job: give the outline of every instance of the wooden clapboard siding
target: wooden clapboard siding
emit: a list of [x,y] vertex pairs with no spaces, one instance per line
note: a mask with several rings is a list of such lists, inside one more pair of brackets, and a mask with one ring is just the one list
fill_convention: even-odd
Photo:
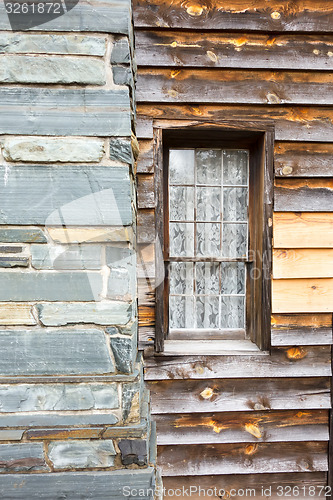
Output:
[[139,66],[146,67],[163,67],[228,68],[257,69],[304,70],[333,70],[333,62],[331,54],[333,53],[333,36],[295,35],[286,35],[242,33],[219,33],[172,31],[168,30],[153,31],[142,30],[137,32],[136,39],[136,59]]
[[[158,458],[166,488],[197,486],[225,488],[225,492],[212,498],[245,498],[236,492],[240,488],[257,487],[256,496],[278,500],[277,486],[324,487],[327,483],[327,448],[330,400],[333,293],[333,183],[333,146],[332,71],[333,65],[332,6],[325,0],[266,1],[246,2],[242,0],[191,0],[184,2],[177,0],[134,0],[134,19],[136,31],[138,123],[136,132],[142,146],[137,165],[138,193],[138,242],[143,255],[139,276],[139,320],[140,344],[144,349],[146,378],[151,390],[151,405],[157,424]],[[155,212],[153,189],[155,178],[154,127],[185,128],[208,122],[213,126],[231,121],[244,125],[263,120],[275,125],[274,165],[275,173],[273,230],[274,235],[273,306],[270,352],[246,352],[241,333],[231,337],[230,332],[212,333],[203,342],[200,334],[189,344],[189,334],[174,333],[167,342],[164,355],[153,355],[155,309],[153,251]],[[238,351],[228,355],[226,347],[238,344]],[[262,486],[273,490],[265,495],[258,488]],[[215,343],[223,337],[224,349]],[[312,497],[305,488],[304,499]],[[192,498],[199,500],[202,496],[192,494]],[[233,487],[237,494],[229,494]],[[165,493],[166,499],[175,497]]]
[[324,213],[291,213],[275,212],[273,216],[273,240],[274,248],[333,248],[333,213],[328,212]]
[[304,72],[288,72],[256,71],[204,69],[159,69],[143,68],[138,71],[137,98],[141,102],[176,103],[253,104],[268,104],[275,105],[279,104],[308,105],[328,105],[333,103],[333,94],[332,90],[333,78],[332,73]]
[[233,0],[226,3],[220,0],[206,1],[192,1],[185,3],[180,0],[169,1],[163,0],[134,0],[134,23],[137,28],[176,28],[196,30],[220,30],[223,26],[223,30],[242,31],[295,32],[310,32],[314,33],[331,32],[333,20],[332,10],[329,3],[325,0],[299,0],[286,4],[276,0],[271,1],[268,6],[266,0],[258,0],[244,5],[244,0]]
[[293,279],[273,280],[272,285],[272,309],[273,313],[312,312],[329,312],[332,310],[333,298],[333,279]]
[[318,278],[333,277],[333,249],[274,249],[273,254],[273,278],[277,279],[284,278]]
[[309,410],[305,411],[291,410],[288,411],[255,412],[205,413],[193,414],[189,413],[181,414],[162,414],[153,416],[157,426],[157,445],[186,445],[190,444],[264,442],[328,441],[329,410]]
[[320,143],[308,143],[286,142],[276,142],[274,155],[275,165],[275,177],[332,177],[333,169],[333,143],[322,144]]

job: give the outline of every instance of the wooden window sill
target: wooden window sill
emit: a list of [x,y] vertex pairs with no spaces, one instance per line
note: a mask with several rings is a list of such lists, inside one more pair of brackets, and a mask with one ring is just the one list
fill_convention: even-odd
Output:
[[164,351],[161,353],[156,353],[157,356],[171,356],[208,355],[266,355],[270,352],[260,350],[257,345],[248,339],[238,340],[170,340],[166,339],[164,346]]

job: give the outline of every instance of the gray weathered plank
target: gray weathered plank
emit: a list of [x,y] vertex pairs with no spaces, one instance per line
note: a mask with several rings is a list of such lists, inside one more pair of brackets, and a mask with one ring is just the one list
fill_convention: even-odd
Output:
[[331,327],[313,328],[309,327],[297,328],[291,329],[293,328],[273,328],[271,334],[271,344],[276,347],[281,346],[287,346],[296,345],[300,346],[315,345],[331,345],[333,342],[332,336],[333,332]]
[[[118,500],[123,497],[124,486],[130,491],[134,488],[143,492],[142,500],[154,500],[154,479],[155,473],[154,468],[149,467],[145,469],[133,470],[116,470],[105,472],[100,471],[96,472],[72,472],[45,474],[28,474],[2,475],[0,485],[0,494],[2,498],[6,498],[12,500],[20,500],[23,498],[29,498],[29,500],[57,500],[60,498],[67,498],[73,500],[91,500],[105,500],[106,498],[110,500]],[[130,500],[135,497],[127,496]],[[19,483],[20,487],[16,487]]]
[[300,143],[287,142],[283,143],[276,143],[275,148],[274,160],[275,172],[275,177],[332,177],[333,151],[333,144],[329,143],[325,144],[311,143]]
[[130,103],[128,89],[116,90],[69,89],[27,88],[13,88],[1,87],[0,92],[0,108],[1,112],[0,133],[7,134],[54,135],[64,136],[69,135],[104,136],[131,136],[131,124]]
[[274,192],[274,210],[282,212],[333,212],[333,184],[330,180],[310,179],[306,181],[300,180],[287,179],[283,180],[282,179],[276,181]]
[[49,166],[27,166],[16,166],[9,170],[4,167],[0,167],[0,189],[1,203],[0,224],[23,224],[58,225],[62,226],[71,225],[105,225],[128,225],[132,224],[131,194],[129,174],[128,169],[120,167],[82,166],[68,166],[60,165],[56,168]]
[[81,374],[101,374],[114,372],[114,367],[107,346],[106,338],[104,332],[99,330],[90,329],[86,330],[52,330],[0,331],[0,351],[7,354],[0,359],[0,374],[5,376],[18,375]]

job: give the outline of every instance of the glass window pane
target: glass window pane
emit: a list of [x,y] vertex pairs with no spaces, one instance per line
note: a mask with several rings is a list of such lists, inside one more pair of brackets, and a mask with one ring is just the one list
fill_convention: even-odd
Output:
[[216,223],[198,223],[196,226],[196,252],[198,256],[210,257],[219,256],[221,244],[220,243],[220,233],[221,229],[220,224]]
[[245,294],[245,264],[240,262],[225,262],[222,263],[221,282],[221,292],[224,294]]
[[169,308],[170,312],[169,317],[169,325],[171,329],[186,328],[194,328],[194,321],[195,317],[194,312],[194,296],[172,296],[171,294],[169,301]]
[[223,188],[223,220],[228,221],[247,221],[247,207],[248,203],[247,196],[247,188]]
[[196,316],[197,328],[219,328],[219,297],[213,296],[203,296],[201,297],[196,297]]
[[221,185],[222,159],[222,150],[206,149],[196,149],[196,160],[197,180],[197,184]]
[[244,307],[245,303],[245,296],[221,296],[221,319],[220,328],[245,328],[245,311]]
[[189,295],[193,294],[193,263],[170,263],[169,270],[170,294],[183,294]]
[[194,223],[170,223],[170,256],[194,256]]
[[247,255],[247,224],[237,223],[239,224],[225,223],[223,225],[223,230],[222,253],[223,257],[232,258],[245,258]]
[[197,209],[196,216],[197,220],[202,221],[219,221],[221,213],[221,189],[213,187],[197,187],[196,191],[197,199]]
[[194,185],[194,149],[187,150],[170,150],[169,155],[169,180],[170,184],[190,185]]
[[248,185],[248,152],[239,150],[224,150],[223,153],[223,181],[224,185]]
[[176,186],[170,186],[169,193],[169,214],[170,220],[181,221],[187,221],[185,220],[194,221],[194,187]]
[[199,295],[205,294],[206,295],[215,295],[219,294],[220,289],[219,278],[219,264],[215,263],[196,263],[195,267],[196,271],[196,294]]

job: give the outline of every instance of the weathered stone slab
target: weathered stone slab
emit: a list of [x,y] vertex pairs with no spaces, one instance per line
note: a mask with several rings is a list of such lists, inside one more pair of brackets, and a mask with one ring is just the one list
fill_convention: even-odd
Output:
[[119,372],[124,373],[130,373],[133,371],[133,367],[136,358],[137,348],[136,336],[132,336],[118,337],[111,337],[110,340],[111,347],[114,355],[116,367]]
[[3,413],[11,412],[40,411],[66,411],[102,409],[114,409],[119,407],[117,384],[113,383],[111,384],[31,384],[9,385],[0,385],[0,411]]
[[123,384],[122,398],[123,418],[124,422],[129,422],[127,423],[139,421],[140,417],[140,405],[141,387],[139,383],[129,383],[127,384]]
[[122,139],[112,138],[110,141],[110,159],[117,161],[120,161],[131,164],[133,160],[131,142],[129,139]]
[[11,246],[5,245],[7,246],[0,246],[0,253],[20,253],[23,251],[23,247],[21,246]]
[[[41,443],[35,443],[29,444],[0,444],[0,472],[9,471],[11,472],[16,471],[29,471],[33,470],[37,471],[50,470],[45,461],[44,455],[43,444]],[[7,498],[5,494],[3,498]]]
[[55,56],[41,56],[12,55],[9,57],[6,55],[0,55],[0,83],[39,83],[68,84],[72,83],[101,85],[105,85],[105,62],[101,59],[95,59],[83,56],[79,57],[65,56],[67,57]]
[[133,312],[131,303],[116,301],[108,301],[110,302],[92,303],[48,303],[38,304],[37,307],[39,314],[39,318],[42,324],[46,326],[61,326],[73,323],[93,323],[101,325],[120,324],[124,325],[131,320]]
[[97,330],[62,330],[52,331],[42,330],[20,331],[0,331],[0,351],[7,354],[0,358],[0,374],[5,376],[10,375],[31,375],[72,374],[101,374],[113,372],[114,368],[107,347],[104,332]]
[[120,66],[115,66],[112,68],[114,84],[119,85],[127,85],[131,87],[132,88],[134,88],[134,84],[133,75],[131,68],[124,67]]
[[0,441],[4,441],[8,440],[13,441],[20,441],[23,435],[24,430],[13,429],[9,429],[11,430],[0,430]]
[[0,224],[84,225],[130,225],[132,221],[131,196],[129,173],[126,168],[119,167],[83,166],[68,166],[60,165],[56,168],[46,165],[42,166],[17,166],[9,171],[5,177],[5,167],[0,167],[0,193],[1,201]]
[[13,243],[17,242],[30,243],[46,243],[47,240],[43,232],[40,228],[0,228],[0,241],[6,243]]
[[0,325],[34,325],[37,323],[32,313],[32,306],[28,304],[24,304],[16,303],[13,304],[9,303],[0,303]]
[[25,415],[14,414],[6,415],[0,415],[0,428],[17,427],[27,428],[36,427],[69,427],[74,425],[77,426],[112,425],[117,424],[119,420],[117,416],[108,411],[107,413],[91,414],[85,414],[77,413],[74,415],[68,415],[64,414],[60,415],[55,412],[46,414],[40,414],[40,413]]
[[97,228],[75,228],[53,227],[55,228],[48,227],[47,230],[52,240],[57,243],[93,243],[132,241],[133,239],[133,229],[130,227],[121,227],[105,228],[101,227]]
[[62,34],[60,35],[54,34],[12,33],[8,32],[6,33],[0,33],[0,53],[32,53],[41,54],[45,53],[52,54],[76,54],[102,56],[105,54],[106,46],[106,41],[105,37],[101,37],[78,34],[74,35],[68,35]]
[[73,428],[49,429],[30,429],[24,433],[24,437],[29,440],[44,440],[57,439],[61,440],[66,439],[100,439],[104,431],[104,427],[94,427],[78,428]]
[[129,64],[131,61],[130,49],[129,42],[127,38],[125,38],[116,41],[113,46],[111,54],[111,64]]
[[[140,494],[140,500],[154,500],[154,496],[155,484],[154,480],[155,472],[153,467],[143,469],[131,470],[127,469],[123,470],[113,470],[112,473],[100,471],[94,472],[73,472],[34,474],[6,474],[1,477],[0,488],[0,494],[4,499],[17,500],[27,499],[32,500],[57,500],[61,499],[80,500],[121,500],[124,496],[124,491],[130,491],[135,488],[137,492],[141,491],[143,495]],[[135,497],[128,496],[129,500],[134,500]]]
[[115,269],[111,268],[108,284],[108,289],[107,294],[108,298],[112,299],[131,298],[132,287],[131,284],[133,283],[134,279],[133,273],[128,271],[127,269]]
[[102,289],[102,276],[96,272],[59,272],[55,271],[35,273],[36,272],[17,272],[5,271],[1,273],[0,280],[1,284],[0,289],[0,301],[30,301],[35,300],[58,301],[62,300],[67,301],[84,301],[99,300],[99,295]]
[[10,255],[4,257],[0,255],[0,268],[25,267],[27,267],[29,263],[29,258],[27,257],[8,256]]
[[31,136],[25,137],[17,136],[19,137],[8,137],[4,140],[3,149],[3,155],[7,161],[20,162],[97,162],[102,158],[104,151],[104,142],[102,139],[86,138],[71,138],[35,137]]
[[[78,3],[72,0],[67,0],[66,6],[67,11],[64,15],[60,15],[54,14],[51,19],[50,13],[38,18],[39,22],[36,26],[27,23],[26,17],[31,18],[33,16],[20,16],[20,18],[15,20],[15,30],[25,30],[27,29],[40,31],[97,32],[128,34],[131,32],[131,24],[132,18],[130,2],[127,0],[95,0],[92,2],[88,0],[82,0]],[[0,12],[0,30],[12,30],[4,5],[1,5]]]
[[129,93],[127,88],[116,90],[70,89],[27,88],[1,87],[0,92],[0,108],[1,112],[0,133],[5,134],[40,135],[57,135],[64,136],[68,135],[105,136],[131,136],[131,117]]
[[48,447],[48,457],[56,469],[65,469],[74,468],[76,469],[100,467],[110,467],[114,465],[114,459],[116,452],[112,440],[95,441],[73,440],[68,441],[58,442],[51,442]]
[[57,269],[61,270],[70,269],[101,269],[101,245],[73,245],[63,246],[45,245],[35,245],[31,245],[30,249],[32,258],[32,266],[37,269]]

